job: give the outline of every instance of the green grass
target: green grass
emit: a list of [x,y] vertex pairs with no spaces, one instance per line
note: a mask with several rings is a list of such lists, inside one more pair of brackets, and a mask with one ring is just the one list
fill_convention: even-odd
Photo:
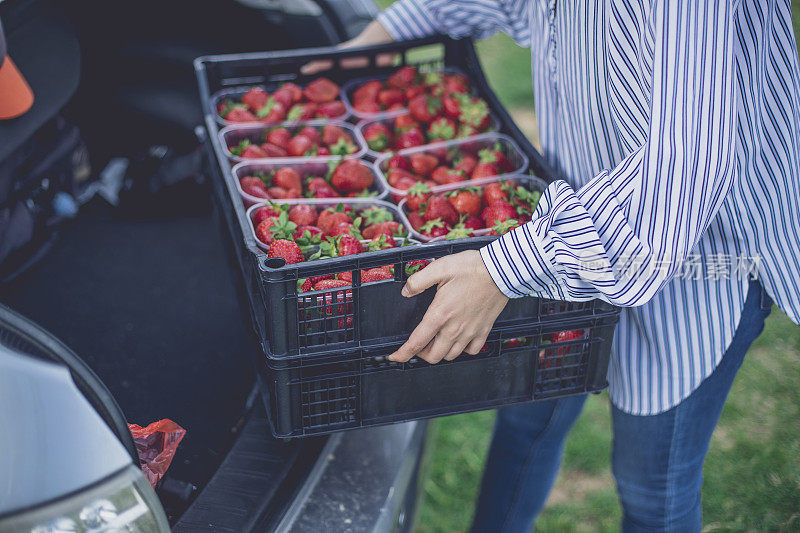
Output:
[[[776,308],[768,320],[763,334],[752,346],[736,379],[711,443],[705,466],[703,492],[704,532],[768,531],[800,531],[800,376],[800,329]],[[563,468],[549,501],[537,523],[536,532],[618,532],[621,513],[610,471],[611,428],[607,394],[590,397],[582,414],[567,441]],[[493,412],[482,412],[438,419],[433,425],[432,454],[418,518],[418,532],[423,533],[467,531],[470,524],[494,417]],[[533,98],[530,80],[530,53],[503,34],[477,44],[481,61],[490,83],[502,102],[519,116],[533,109]],[[800,34],[800,0],[792,0],[795,36]],[[382,0],[378,4],[389,5],[392,1]]]
[[[776,308],[767,321],[764,333],[752,346],[738,375],[714,435],[706,462],[703,498],[705,531],[800,531],[800,406],[797,399],[800,388],[800,329]],[[617,531],[621,514],[610,472],[611,429],[607,394],[590,397],[582,414],[567,441],[563,468],[548,504],[538,521],[536,531],[546,532]],[[488,411],[443,418],[435,422],[431,462],[418,521],[420,533],[466,531],[469,526],[480,480],[481,467],[488,445],[494,415]]]

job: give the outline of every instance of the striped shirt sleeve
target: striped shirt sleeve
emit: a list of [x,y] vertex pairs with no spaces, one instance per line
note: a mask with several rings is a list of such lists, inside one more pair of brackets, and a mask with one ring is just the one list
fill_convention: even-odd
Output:
[[[480,250],[485,264],[500,290],[510,297],[532,295],[571,300],[599,298],[623,307],[646,304],[664,284],[674,277],[719,210],[736,177],[734,63],[733,6],[720,0],[705,2],[655,2],[649,19],[651,43],[643,62],[649,65],[649,73],[634,81],[649,87],[647,126],[641,133],[641,143],[615,167],[601,172],[577,191],[562,180],[551,184],[543,196],[532,220]],[[635,106],[634,95],[620,94],[622,105]]]
[[437,33],[446,34],[454,38],[472,37],[478,39],[488,38],[498,32],[508,33],[519,45],[530,46],[530,0],[485,0],[481,1],[469,0],[399,0],[378,16],[378,20],[396,41],[426,37]]

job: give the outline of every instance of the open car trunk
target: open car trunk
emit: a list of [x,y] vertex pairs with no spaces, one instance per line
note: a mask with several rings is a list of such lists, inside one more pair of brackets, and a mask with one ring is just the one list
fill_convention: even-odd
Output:
[[[158,491],[172,521],[176,520],[194,495],[189,484],[203,490],[224,459],[235,463],[236,457],[227,457],[242,430],[260,458],[255,485],[275,491],[292,472],[293,463],[302,461],[301,470],[315,460],[323,441],[279,443],[271,436],[260,402],[247,403],[255,381],[249,350],[258,350],[237,292],[237,277],[208,202],[194,214],[155,219],[122,218],[103,200],[95,199],[65,228],[44,261],[3,289],[0,298],[10,307],[38,323],[71,347],[97,374],[114,396],[128,421],[143,425],[162,418],[171,418],[188,430],[166,477],[172,488]],[[200,207],[206,195],[201,194],[192,200]]]

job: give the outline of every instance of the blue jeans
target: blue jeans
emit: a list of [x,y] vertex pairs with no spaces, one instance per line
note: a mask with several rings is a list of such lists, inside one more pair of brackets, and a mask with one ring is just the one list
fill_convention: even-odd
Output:
[[[623,512],[622,532],[656,531],[700,532],[702,519],[701,498],[702,470],[710,439],[735,376],[749,347],[761,332],[773,302],[756,281],[751,281],[740,322],[733,339],[717,368],[692,394],[672,409],[654,416],[636,416],[624,413],[612,406],[613,442],[612,467]],[[581,412],[587,395],[499,409],[473,525],[473,532],[530,532],[536,517],[542,509],[559,470],[566,436]]]

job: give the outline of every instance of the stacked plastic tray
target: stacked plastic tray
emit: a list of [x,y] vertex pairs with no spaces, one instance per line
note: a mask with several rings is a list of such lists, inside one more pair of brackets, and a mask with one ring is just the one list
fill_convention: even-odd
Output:
[[[426,239],[409,226],[404,211],[404,191],[391,188],[384,177],[388,155],[369,151],[364,144],[363,127],[368,121],[382,121],[405,111],[366,116],[353,110],[349,97],[359,84],[371,79],[384,79],[403,64],[416,64],[421,71],[457,70],[469,77],[473,90],[491,106],[491,132],[459,140],[413,148],[406,151],[443,150],[466,143],[473,147],[502,144],[515,171],[503,177],[532,190],[541,190],[554,176],[540,156],[516,127],[487,84],[470,41],[438,38],[354,50],[314,49],[204,57],[195,62],[206,118],[209,164],[216,200],[240,267],[255,332],[264,351],[256,356],[274,434],[280,437],[302,436],[489,408],[602,390],[606,385],[606,373],[618,309],[599,301],[572,303],[530,297],[512,300],[498,319],[483,350],[478,356],[463,355],[453,361],[431,365],[419,359],[397,364],[385,358],[407,339],[433,299],[434,288],[410,300],[399,294],[413,263],[483,246],[497,237],[488,235],[423,243]],[[368,199],[286,199],[281,203],[306,203],[320,207],[348,202],[355,206],[381,205],[409,230],[409,246],[287,265],[282,259],[266,257],[266,245],[257,239],[252,218],[262,199],[247,194],[239,184],[240,177],[292,164],[301,173],[330,162],[332,158],[239,159],[228,148],[242,139],[264,134],[261,124],[229,125],[217,115],[220,99],[243,93],[246,86],[260,85],[271,89],[288,80],[303,86],[322,75],[340,84],[347,114],[330,119],[354,135],[359,150],[350,156],[370,166],[376,178]],[[301,292],[298,282],[308,278],[347,272],[352,280],[350,286]],[[394,278],[362,283],[362,270],[391,265]],[[310,76],[300,75],[300,67],[312,60],[331,60],[332,69]],[[363,68],[342,69],[339,62],[346,57],[366,57]],[[390,67],[377,66],[377,55],[395,53],[397,63]],[[483,186],[497,177],[463,184]],[[442,193],[460,186],[456,184],[434,189]]]

